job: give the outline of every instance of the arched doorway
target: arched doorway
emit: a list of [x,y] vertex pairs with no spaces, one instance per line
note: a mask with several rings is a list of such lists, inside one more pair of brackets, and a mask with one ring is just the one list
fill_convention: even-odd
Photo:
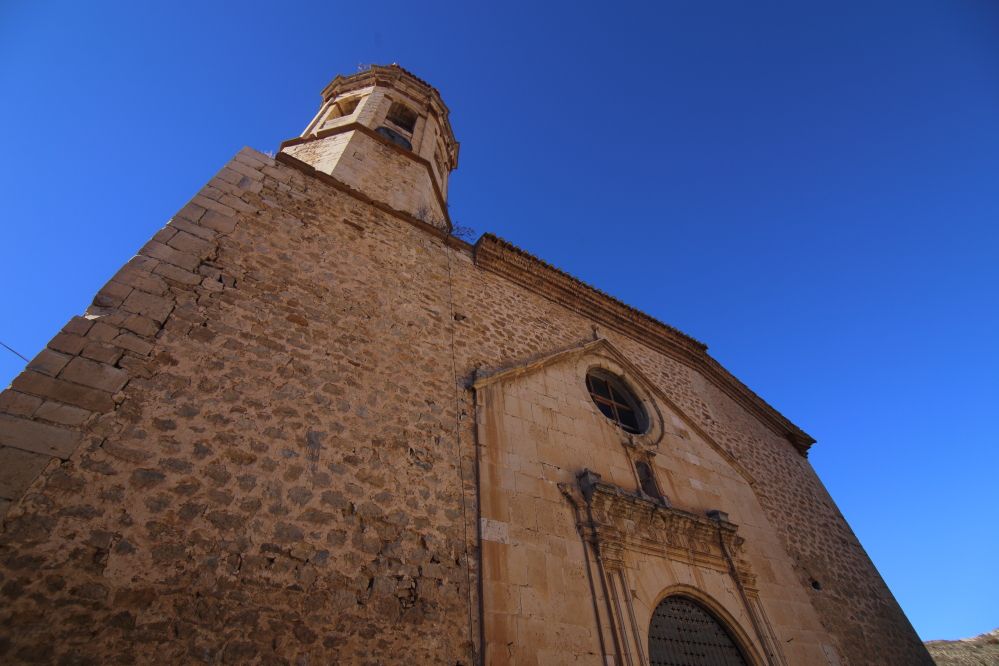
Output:
[[716,617],[701,605],[689,598],[681,596],[669,596],[656,607],[651,620],[649,635],[649,656],[651,666],[746,666],[750,663],[745,657],[732,635]]

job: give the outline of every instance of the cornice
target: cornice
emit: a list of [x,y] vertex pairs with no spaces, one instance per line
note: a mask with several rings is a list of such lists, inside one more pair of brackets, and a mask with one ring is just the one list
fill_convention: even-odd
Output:
[[406,79],[426,96],[435,96],[441,100],[441,105],[446,109],[440,94],[434,86],[397,64],[393,63],[389,65],[370,65],[368,68],[354,74],[346,75],[338,74],[324,89],[322,93],[325,102],[336,92],[349,89],[363,88],[372,85],[397,82]]
[[795,425],[735,377],[709,355],[705,344],[595,288],[502,239],[487,232],[476,242],[474,256],[476,265],[507,279],[654,349],[696,370],[777,434],[786,439],[805,457],[814,439]]

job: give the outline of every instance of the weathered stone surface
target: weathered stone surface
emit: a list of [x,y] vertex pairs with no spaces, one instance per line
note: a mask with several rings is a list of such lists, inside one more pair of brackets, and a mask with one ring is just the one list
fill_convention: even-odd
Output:
[[107,283],[98,293],[94,300],[95,305],[102,307],[114,307],[120,305],[125,298],[131,293],[132,287],[122,283],[112,280]]
[[71,360],[72,356],[56,352],[49,349],[44,349],[26,366],[30,369],[51,376],[57,376],[66,364]]
[[101,363],[113,365],[119,360],[122,354],[120,349],[112,345],[95,342],[92,342],[87,344],[81,352],[81,356]]
[[59,426],[49,425],[22,418],[14,417],[4,414],[0,414],[0,445],[6,446],[65,459],[75,450],[80,438],[78,433]]
[[78,316],[74,316],[67,325],[63,327],[62,332],[81,336],[85,336],[90,329],[93,323],[91,320]]
[[66,381],[49,377],[30,371],[25,371],[13,380],[12,385],[17,390],[38,396],[50,398],[88,410],[98,412],[110,411],[114,404],[109,393]]
[[133,314],[125,319],[122,323],[122,327],[135,334],[145,337],[151,337],[156,335],[160,329],[161,325],[159,322],[139,314]]
[[78,354],[86,344],[86,340],[82,337],[74,334],[66,333],[60,333],[53,338],[48,344],[48,348],[54,350],[62,352],[66,354],[73,355]]
[[57,402],[58,401],[46,400],[34,413],[34,418],[70,426],[78,426],[91,416],[93,412]]
[[973,638],[950,641],[945,640],[929,641],[925,644],[931,655],[938,666],[980,666],[990,664],[999,664],[999,628]]
[[209,229],[225,234],[231,233],[235,228],[238,220],[234,217],[215,210],[208,210],[201,220],[201,224]]
[[161,323],[165,321],[170,312],[174,308],[174,303],[169,299],[138,291],[133,291],[121,306],[127,311],[139,314]]
[[61,379],[104,391],[113,393],[121,389],[128,380],[128,376],[125,370],[107,364],[89,360],[78,356],[72,360],[60,374]]
[[157,274],[162,275],[165,279],[180,283],[188,286],[198,284],[201,279],[200,275],[184,269],[179,268],[170,264],[160,264],[155,270]]
[[33,415],[43,401],[41,398],[10,389],[5,389],[0,394],[0,412],[16,416],[24,416],[29,417]]
[[139,251],[145,256],[151,257],[173,265],[186,270],[194,270],[200,263],[200,259],[196,256],[186,252],[183,252],[159,242],[151,240]]
[[0,498],[11,500],[19,498],[23,492],[53,458],[50,456],[8,447],[0,446]]
[[172,247],[183,252],[194,254],[203,259],[211,254],[215,247],[215,243],[205,239],[200,238],[184,231],[178,231],[176,235],[167,243]]
[[[88,342],[93,341],[105,343],[111,341],[118,334],[119,330],[117,326],[112,325],[106,321],[100,320],[93,320],[92,325],[87,334]],[[119,319],[117,316],[115,319]]]
[[113,344],[120,348],[142,355],[147,355],[153,348],[152,344],[143,338],[129,333],[125,333],[118,336],[113,340]]
[[149,469],[137,469],[132,472],[131,479],[132,484],[140,488],[144,488],[156,485],[161,483],[166,479],[165,474],[157,470]]
[[168,222],[169,225],[177,228],[197,237],[210,241],[215,241],[217,236],[216,232],[186,218],[178,214]]
[[102,445],[102,449],[111,455],[124,461],[137,464],[142,463],[150,459],[154,455],[150,452],[139,448],[133,448],[121,445],[112,441],[105,441]]
[[130,288],[121,290],[121,300],[127,298],[133,288],[154,295],[164,295],[168,290],[168,286],[165,281],[156,275],[150,274],[146,267],[128,266],[113,277],[113,282],[125,285]]

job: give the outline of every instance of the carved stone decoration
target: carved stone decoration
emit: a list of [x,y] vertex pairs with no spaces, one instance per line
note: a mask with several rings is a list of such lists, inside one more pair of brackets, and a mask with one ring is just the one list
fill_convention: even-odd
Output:
[[592,511],[593,529],[605,549],[611,545],[648,554],[657,554],[676,560],[721,571],[728,571],[730,567],[722,543],[732,557],[740,577],[749,590],[755,593],[755,577],[748,564],[741,556],[744,540],[737,535],[737,525],[727,521],[718,521],[657,502],[600,480],[601,476],[587,469],[580,477],[580,487]]
[[[712,511],[707,515],[699,515],[651,499],[640,493],[628,491],[602,480],[600,475],[588,469],[578,475],[579,488],[585,501],[588,515],[588,538],[610,579],[624,580],[628,551],[661,558],[723,573],[729,576],[751,622],[754,636],[764,651],[763,663],[782,665],[787,663],[778,646],[776,636],[760,602],[756,576],[744,556],[744,539],[738,535],[738,526],[729,521],[726,512]],[[618,587],[612,581],[608,584],[617,606],[628,605],[628,600],[619,599]],[[645,641],[637,635],[634,644],[641,645]],[[622,619],[618,632],[627,631]],[[622,635],[621,645],[629,645]]]

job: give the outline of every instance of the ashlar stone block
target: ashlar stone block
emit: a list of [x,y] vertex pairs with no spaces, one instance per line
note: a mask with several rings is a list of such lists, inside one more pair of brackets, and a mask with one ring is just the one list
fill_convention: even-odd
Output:
[[45,424],[25,419],[0,414],[0,445],[18,449],[66,459],[75,450],[80,438],[80,434],[63,427]]
[[49,349],[44,349],[27,365],[29,369],[51,376],[57,376],[66,365],[71,360],[72,356],[59,353]]
[[80,357],[76,357],[66,366],[59,378],[112,393],[121,389],[129,379],[126,370]]
[[13,415],[30,417],[43,402],[40,398],[10,389],[0,392],[0,412],[4,412]]
[[0,446],[0,498],[11,500],[16,500],[52,459],[50,456],[9,447]]
[[55,401],[48,400],[44,402],[34,413],[34,418],[71,426],[76,426],[81,424],[93,413],[90,411]]
[[171,300],[138,291],[133,291],[125,301],[122,306],[125,310],[145,316],[161,323],[166,320],[174,306]]
[[14,379],[11,386],[21,392],[50,398],[96,412],[106,412],[111,410],[114,404],[110,393],[70,382],[52,378],[33,371],[26,371]]

